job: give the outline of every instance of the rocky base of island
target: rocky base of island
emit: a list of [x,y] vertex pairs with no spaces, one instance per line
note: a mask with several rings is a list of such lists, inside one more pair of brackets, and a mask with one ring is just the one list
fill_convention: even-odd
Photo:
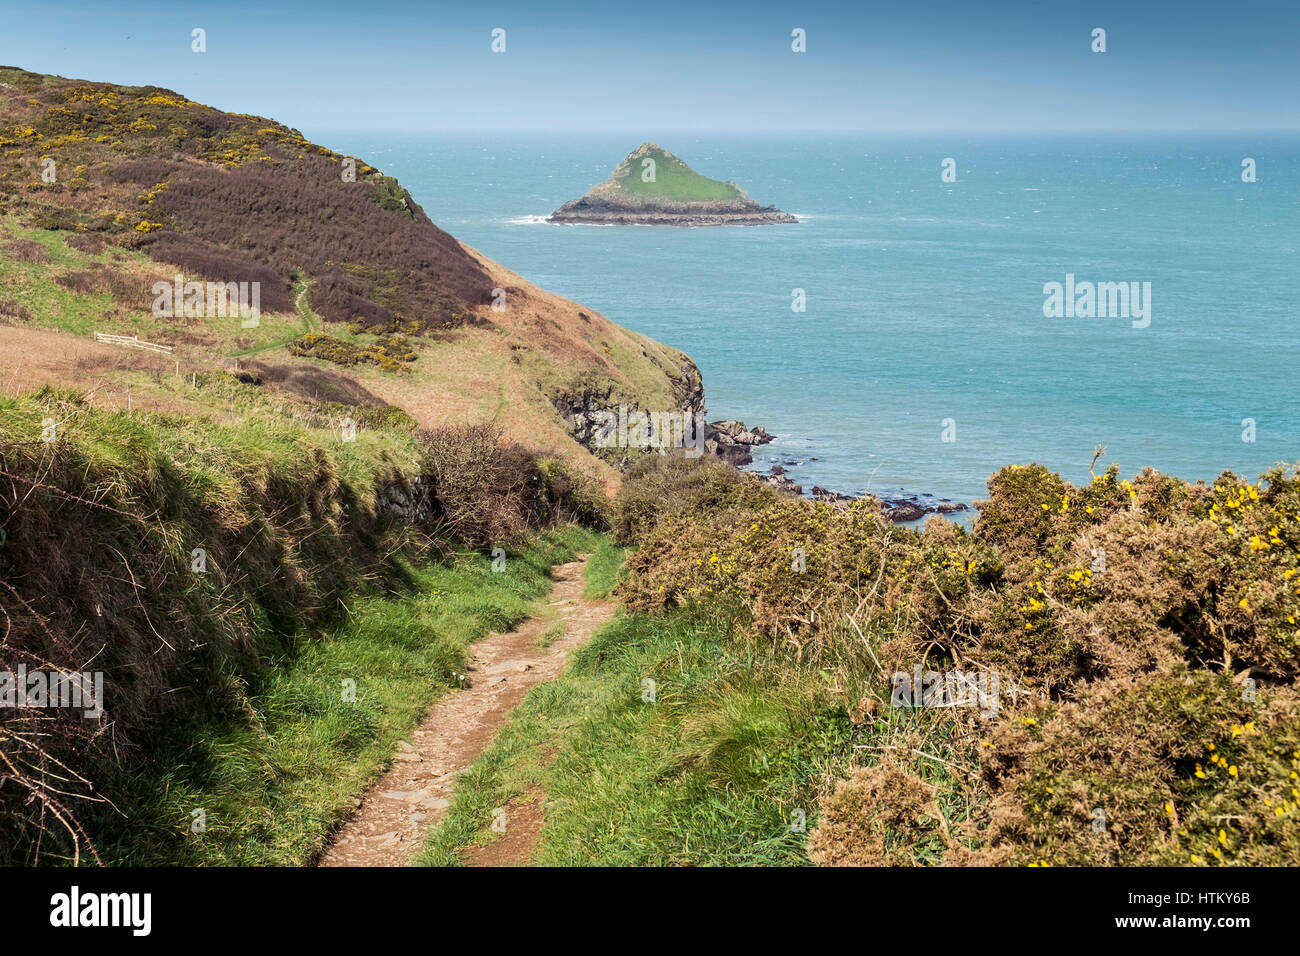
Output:
[[548,222],[557,224],[622,225],[669,225],[686,227],[796,223],[797,218],[772,206],[762,206],[751,200],[704,203],[676,203],[632,204],[583,197],[565,204],[548,218]]

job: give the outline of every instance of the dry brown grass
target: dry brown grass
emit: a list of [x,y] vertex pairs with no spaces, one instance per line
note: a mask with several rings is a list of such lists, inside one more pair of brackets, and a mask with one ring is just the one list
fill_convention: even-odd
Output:
[[895,758],[888,756],[875,766],[855,768],[848,778],[837,783],[833,792],[823,803],[818,826],[810,833],[808,849],[810,859],[818,866],[870,866],[915,865],[915,844],[925,841],[928,835],[948,839],[948,827],[935,795],[935,788],[921,780],[912,770]]

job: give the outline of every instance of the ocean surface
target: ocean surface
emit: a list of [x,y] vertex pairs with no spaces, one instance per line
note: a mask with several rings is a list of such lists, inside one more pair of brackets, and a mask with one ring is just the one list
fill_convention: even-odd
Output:
[[[754,467],[785,462],[793,479],[847,493],[924,493],[967,502],[983,495],[987,478],[1004,464],[1038,461],[1073,481],[1085,481],[1096,444],[1128,477],[1147,465],[1190,479],[1211,479],[1227,468],[1252,478],[1278,461],[1300,461],[1300,137],[1277,134],[941,137],[789,134],[757,136],[465,133],[416,135],[312,131],[308,135],[398,177],[439,226],[532,281],[690,354],[703,372],[710,420],[737,418],[778,435]],[[799,216],[798,225],[704,228],[552,226],[541,218],[603,179],[644,138],[651,138],[709,177],[737,181],[753,198]],[[1143,329],[1124,317],[1044,317],[1045,283],[1067,281],[1150,283],[1150,323]],[[1257,182],[1241,181],[1245,157],[1255,159]],[[954,159],[957,182],[942,182],[941,163]],[[795,288],[806,294],[806,312],[791,311]]]

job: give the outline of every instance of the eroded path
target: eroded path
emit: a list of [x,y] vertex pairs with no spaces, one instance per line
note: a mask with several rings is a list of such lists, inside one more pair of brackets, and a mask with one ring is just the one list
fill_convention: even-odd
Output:
[[[322,866],[405,866],[420,849],[426,834],[444,818],[456,776],[470,767],[530,687],[557,676],[569,651],[585,642],[615,611],[608,601],[583,601],[585,555],[581,560],[558,566],[551,572],[556,583],[549,600],[557,616],[536,616],[507,634],[495,634],[473,645],[465,685],[436,702],[409,739],[400,742],[393,767],[365,793],[357,810],[342,827],[319,861]],[[563,634],[546,648],[538,646],[539,637],[558,619],[567,625]]]

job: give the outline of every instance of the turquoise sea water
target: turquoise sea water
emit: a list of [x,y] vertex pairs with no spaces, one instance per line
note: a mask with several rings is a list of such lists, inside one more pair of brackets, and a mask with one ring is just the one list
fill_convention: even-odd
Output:
[[[755,465],[793,459],[792,478],[846,492],[906,490],[969,501],[983,494],[985,479],[1003,464],[1037,460],[1074,481],[1085,480],[1095,444],[1129,476],[1146,464],[1190,479],[1213,477],[1228,468],[1252,477],[1278,461],[1300,461],[1300,317],[1296,289],[1300,244],[1300,137],[1265,134],[1129,137],[680,136],[651,137],[707,176],[737,181],[754,198],[802,217],[798,225],[693,229],[547,225],[540,218],[599,181],[643,138],[635,135],[443,134],[424,136],[312,132],[313,137],[399,177],[438,225],[530,280],[690,354],[703,371],[710,418],[739,418],[781,436]],[[1081,281],[1151,283],[1151,323],[1141,330],[1124,318],[1044,318],[1044,285],[1069,274]],[[1258,182],[1241,182],[1242,158],[1256,160]],[[940,164],[954,158],[958,182],[941,182]],[[795,287],[806,290],[807,312],[790,310]],[[1256,441],[1243,442],[1243,419],[1254,419]],[[944,419],[953,420],[956,441],[943,442]]]

